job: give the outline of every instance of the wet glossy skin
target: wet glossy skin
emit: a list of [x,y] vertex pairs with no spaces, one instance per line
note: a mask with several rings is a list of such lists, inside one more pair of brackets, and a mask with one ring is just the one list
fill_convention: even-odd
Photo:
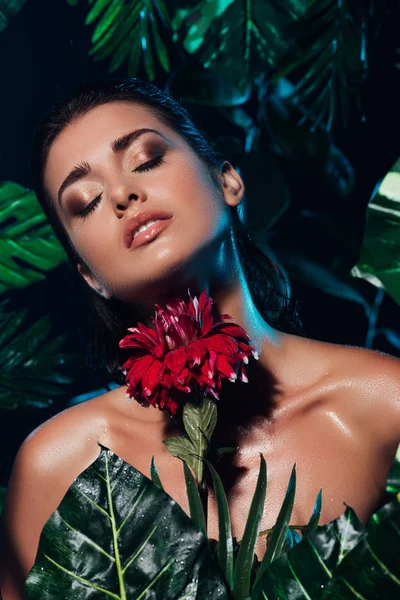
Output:
[[[344,501],[353,507],[365,523],[379,501],[400,436],[399,412],[400,382],[400,360],[367,350],[324,343],[278,332],[263,320],[252,302],[230,235],[227,206],[236,206],[243,197],[244,185],[238,173],[227,162],[221,172],[222,192],[217,194],[199,159],[175,133],[160,123],[147,109],[123,103],[113,103],[94,109],[64,130],[51,147],[45,177],[54,202],[62,182],[77,162],[88,161],[93,172],[64,191],[62,208],[56,207],[72,242],[90,269],[79,267],[88,284],[108,298],[115,297],[131,302],[147,322],[153,311],[154,303],[164,303],[172,292],[185,296],[188,285],[196,295],[206,288],[221,312],[231,314],[248,333],[261,358],[248,364],[249,384],[228,383],[221,397],[216,435],[220,444],[240,447],[238,453],[221,461],[219,469],[229,495],[234,535],[240,540],[257,478],[260,451],[267,461],[268,489],[262,529],[270,528],[275,523],[294,461],[297,466],[297,493],[291,524],[303,525],[308,521],[319,489],[323,488],[322,524],[344,512]],[[26,439],[17,456],[9,486],[5,510],[6,551],[11,560],[4,560],[0,578],[4,600],[20,599],[23,582],[34,561],[41,529],[76,477],[95,460],[99,452],[98,441],[148,476],[153,454],[165,489],[188,512],[181,462],[170,456],[161,440],[174,433],[170,421],[161,411],[126,402],[124,386],[107,394],[67,410],[42,425]],[[133,251],[123,245],[123,230],[126,220],[142,210],[153,208],[168,210],[174,215],[171,224],[156,240]],[[163,138],[147,133],[118,157],[109,147],[111,141],[141,126],[161,130]],[[140,173],[132,171],[161,151],[165,161],[153,170]],[[210,537],[218,538],[215,504],[210,492],[208,529]],[[84,208],[100,193],[104,194],[98,207],[83,220],[74,213]],[[260,540],[256,553],[262,557],[266,544]]]

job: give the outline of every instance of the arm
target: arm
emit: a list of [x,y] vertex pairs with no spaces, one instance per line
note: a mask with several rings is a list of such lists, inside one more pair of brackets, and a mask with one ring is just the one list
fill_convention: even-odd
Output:
[[[35,561],[41,532],[47,520],[56,509],[74,479],[96,459],[100,451],[94,431],[96,424],[90,422],[84,406],[76,406],[60,413],[35,430],[22,444],[15,460],[7,491],[2,520],[2,545],[0,557],[0,587],[3,600],[22,600],[25,581]],[[93,436],[88,441],[88,434]]]

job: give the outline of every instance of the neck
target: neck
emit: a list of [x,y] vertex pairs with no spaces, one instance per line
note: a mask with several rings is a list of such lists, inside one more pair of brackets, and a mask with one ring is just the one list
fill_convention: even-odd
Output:
[[[187,287],[189,287],[192,296],[199,295],[203,289],[207,289],[207,295],[213,299],[216,314],[227,314],[234,318],[239,325],[244,328],[250,339],[250,343],[259,355],[259,361],[251,357],[245,369],[249,382],[245,383],[239,380],[234,383],[224,380],[218,406],[218,422],[215,434],[215,439],[221,438],[219,445],[238,445],[241,437],[260,422],[265,422],[283,391],[283,379],[282,375],[287,359],[287,334],[282,333],[270,326],[263,318],[255,306],[243,274],[239,273],[233,282],[226,281],[221,286],[221,280],[214,286],[212,282],[201,283],[194,281],[184,289],[176,290],[170,297],[187,298]],[[169,432],[177,426],[165,413],[151,411],[151,418],[163,425]]]

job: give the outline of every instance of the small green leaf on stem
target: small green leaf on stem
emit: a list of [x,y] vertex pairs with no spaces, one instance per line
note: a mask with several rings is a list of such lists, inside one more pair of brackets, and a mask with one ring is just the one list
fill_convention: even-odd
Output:
[[199,393],[199,401],[196,403],[188,402],[184,405],[183,412],[183,423],[186,432],[194,449],[194,453],[198,457],[195,461],[190,463],[193,467],[200,487],[203,482],[203,474],[204,470],[203,459],[209,444],[209,440],[214,430],[217,420],[217,408],[213,400]]

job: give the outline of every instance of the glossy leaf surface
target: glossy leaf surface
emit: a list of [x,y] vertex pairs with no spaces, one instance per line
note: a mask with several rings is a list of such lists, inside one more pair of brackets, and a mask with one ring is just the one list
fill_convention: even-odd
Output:
[[337,568],[341,562],[348,554],[366,535],[365,529],[359,521],[356,514],[351,508],[347,507],[344,513],[335,520],[320,527],[303,539],[290,550],[269,565],[260,581],[255,586],[250,597],[256,599],[263,598],[263,594],[270,600],[275,600],[287,597],[288,600],[301,599],[308,599],[317,600],[322,597],[323,589],[333,577]]
[[26,599],[51,600],[55,598],[137,600],[211,597],[221,599],[229,598],[215,557],[210,553],[206,539],[173,499],[155,485],[147,478],[109,450],[102,446],[99,456],[72,484],[58,508],[45,525],[40,540],[38,555],[26,582]]

